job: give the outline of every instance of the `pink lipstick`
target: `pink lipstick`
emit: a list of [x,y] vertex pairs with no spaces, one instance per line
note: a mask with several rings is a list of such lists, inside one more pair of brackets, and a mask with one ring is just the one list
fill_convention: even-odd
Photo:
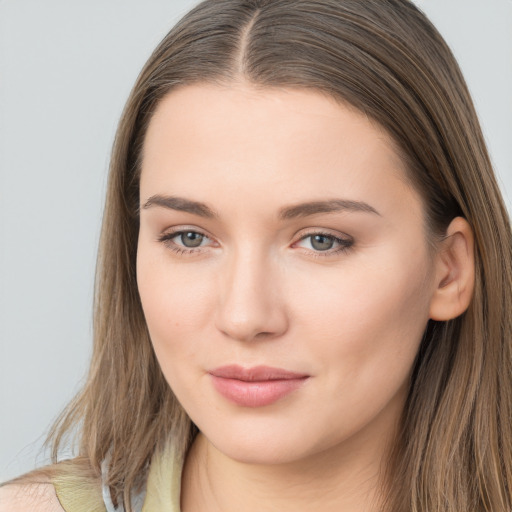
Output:
[[298,388],[308,379],[309,375],[287,371],[283,369],[261,366],[246,368],[236,365],[230,365],[217,368],[209,372],[215,389],[228,400],[242,407],[260,407],[271,404],[286,396]]

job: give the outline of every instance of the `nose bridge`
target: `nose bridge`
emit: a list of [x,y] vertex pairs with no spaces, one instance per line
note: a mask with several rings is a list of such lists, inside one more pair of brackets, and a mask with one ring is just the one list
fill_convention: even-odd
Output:
[[224,270],[219,277],[219,298],[217,316],[217,328],[231,338],[242,341],[246,341],[259,337],[274,337],[283,333],[287,328],[286,308],[278,286],[280,282],[277,265],[269,253],[249,243],[237,247],[226,261]]

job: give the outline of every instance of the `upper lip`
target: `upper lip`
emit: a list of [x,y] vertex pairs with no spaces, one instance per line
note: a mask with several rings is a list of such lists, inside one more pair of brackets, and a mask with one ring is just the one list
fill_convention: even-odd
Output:
[[237,365],[227,365],[209,371],[210,374],[216,377],[252,382],[276,380],[285,380],[300,379],[310,377],[307,374],[294,372],[280,368],[265,366],[258,366],[247,368]]

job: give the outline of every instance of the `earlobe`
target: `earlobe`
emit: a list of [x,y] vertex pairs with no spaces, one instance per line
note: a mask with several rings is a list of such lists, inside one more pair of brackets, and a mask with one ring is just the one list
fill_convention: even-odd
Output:
[[472,230],[468,222],[463,217],[456,217],[447,228],[446,235],[440,246],[436,256],[435,273],[435,287],[430,306],[430,319],[440,321],[445,321],[453,319],[459,316],[467,310],[473,296],[475,277],[474,246],[474,239]]

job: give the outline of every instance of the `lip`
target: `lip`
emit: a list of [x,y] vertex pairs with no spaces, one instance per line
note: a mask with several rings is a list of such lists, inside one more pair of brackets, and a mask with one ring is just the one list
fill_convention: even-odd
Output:
[[262,407],[274,403],[288,395],[303,385],[310,375],[267,366],[260,366],[245,368],[238,365],[227,365],[209,371],[214,388],[223,396],[230,401],[242,407]]

